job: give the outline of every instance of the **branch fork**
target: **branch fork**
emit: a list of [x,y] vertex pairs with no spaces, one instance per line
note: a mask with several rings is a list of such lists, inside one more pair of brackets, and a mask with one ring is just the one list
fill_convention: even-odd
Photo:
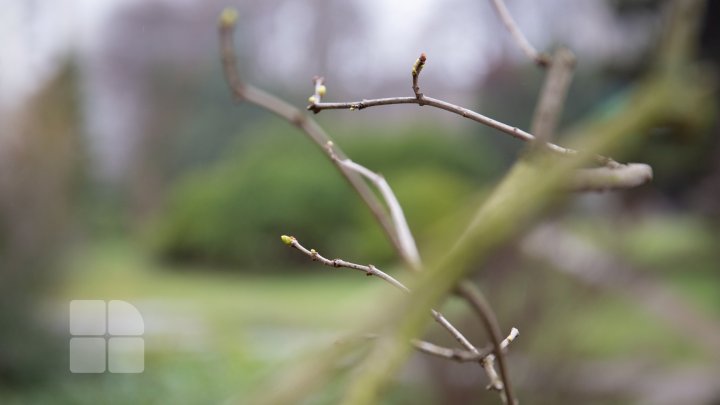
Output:
[[[265,109],[296,125],[322,150],[366,204],[409,269],[422,270],[421,259],[399,202],[384,177],[350,160],[337,148],[317,123],[294,107],[271,95],[242,82],[238,73],[232,35],[237,19],[237,13],[229,8],[221,14],[219,24],[223,69],[234,99],[247,101]],[[348,109],[352,111],[370,107],[397,104],[429,105],[462,116],[559,155],[579,156],[581,152],[550,143],[571,77],[574,58],[566,58],[572,61],[556,68],[556,73],[551,72],[558,62],[535,50],[517,26],[502,0],[491,0],[504,24],[520,48],[538,65],[552,68],[543,94],[546,101],[541,101],[532,130],[535,135],[485,116],[469,109],[426,96],[420,92],[419,76],[427,60],[426,53],[422,53],[412,66],[412,88],[414,96],[373,99],[351,102],[332,103],[322,102],[327,90],[322,77],[313,77],[314,92],[308,99],[307,109],[316,114],[325,109]],[[515,404],[503,352],[519,333],[515,327],[503,341],[493,312],[475,285],[462,280],[456,287],[455,293],[464,298],[481,319],[492,343],[491,348],[477,349],[439,311],[431,310],[432,317],[453,336],[465,349],[452,349],[417,340],[411,342],[417,350],[432,355],[457,361],[477,362],[483,367],[490,381],[488,388],[498,390],[504,403]],[[601,167],[594,169],[584,169],[578,172],[570,187],[583,190],[592,189],[634,187],[651,179],[653,173],[649,166],[640,164],[622,165],[605,156],[590,156]],[[364,272],[366,276],[376,276],[405,293],[411,292],[404,284],[372,265],[355,264],[341,259],[326,259],[314,249],[306,249],[294,237],[282,235],[282,242],[324,265],[336,268],[348,268]],[[385,207],[369,185],[374,185],[384,201]],[[499,374],[495,369],[495,360],[498,364]]]
[[[444,327],[450,331],[453,335],[467,350],[451,349],[420,340],[413,340],[412,344],[418,350],[424,353],[461,362],[478,362],[484,369],[490,381],[488,388],[502,392],[504,388],[503,380],[497,372],[494,365],[496,354],[500,355],[519,334],[518,329],[513,327],[509,335],[496,347],[492,346],[481,350],[476,349],[442,314],[435,310],[431,310],[433,317]],[[358,264],[339,259],[328,259],[319,254],[315,249],[306,249],[294,236],[282,235],[281,239],[284,244],[299,251],[307,256],[312,260],[333,268],[347,268],[362,271],[368,276],[374,276],[379,278],[406,294],[412,292],[404,284],[371,264],[367,265]]]

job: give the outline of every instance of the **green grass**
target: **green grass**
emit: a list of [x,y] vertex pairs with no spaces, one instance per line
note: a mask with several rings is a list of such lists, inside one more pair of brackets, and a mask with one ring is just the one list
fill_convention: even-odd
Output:
[[211,268],[172,268],[152,260],[132,243],[117,240],[92,244],[72,257],[67,264],[67,277],[45,306],[52,309],[51,317],[67,320],[67,304],[72,299],[127,300],[139,309],[145,321],[145,372],[135,375],[107,374],[97,375],[68,373],[66,365],[41,387],[16,391],[0,391],[0,403],[205,403],[220,402],[232,397],[239,398],[251,391],[261,378],[282,369],[284,363],[307,350],[321,348],[351,330],[355,321],[353,314],[361,313],[367,300],[373,300],[388,287],[350,271],[343,272],[319,266],[297,268],[297,275],[247,276]]
[[[66,339],[67,303],[74,299],[126,300],[136,306],[145,319],[145,372],[135,375],[108,374],[96,375],[70,374],[65,364],[43,383],[30,387],[0,390],[0,403],[190,403],[217,403],[233,398],[242,404],[244,398],[300,357],[330,344],[348,332],[352,332],[391,290],[381,282],[346,269],[332,269],[312,263],[281,274],[271,269],[264,276],[261,268],[244,275],[240,270],[198,266],[178,267],[153,260],[140,245],[127,239],[94,241],[76,251],[64,265],[65,279],[48,299],[51,318],[62,319],[61,339]],[[644,356],[656,359],[668,365],[701,359],[703,354],[665,325],[618,295],[605,293],[593,294],[554,272],[547,272],[540,285],[520,272],[501,301],[495,302],[503,324],[514,321],[513,313],[522,314],[525,296],[531,289],[544,288],[541,318],[530,334],[523,334],[514,345],[518,353],[551,362],[559,358],[585,360]],[[716,273],[704,270],[705,255],[695,255],[699,261],[687,261],[687,270],[700,265],[699,271],[658,271],[674,288],[697,299],[703,308],[718,308],[715,284],[707,281]],[[451,298],[442,311],[453,320],[463,318],[465,304]],[[392,388],[393,398],[415,397],[402,380]],[[424,385],[424,399],[433,397],[431,385]],[[444,337],[443,333],[433,326],[431,336]],[[654,235],[637,230],[644,240]]]

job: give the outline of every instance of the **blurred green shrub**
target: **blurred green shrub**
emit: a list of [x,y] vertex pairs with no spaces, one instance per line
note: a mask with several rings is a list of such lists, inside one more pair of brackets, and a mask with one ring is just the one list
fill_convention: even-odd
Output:
[[[167,208],[158,220],[153,233],[155,246],[162,257],[179,260],[196,260],[254,268],[277,269],[288,263],[306,262],[304,258],[281,246],[279,239],[280,234],[291,234],[330,257],[341,256],[346,259],[381,264],[393,259],[392,250],[370,214],[332,165],[313,144],[287,125],[266,126],[261,135],[246,134],[240,148],[230,151],[225,159],[180,178],[170,195]],[[474,140],[455,136],[436,135],[441,132],[425,128],[399,131],[359,131],[355,134],[346,134],[339,142],[354,160],[385,175],[402,203],[412,229],[420,236],[440,219],[463,206],[469,196],[500,169],[490,149]]]

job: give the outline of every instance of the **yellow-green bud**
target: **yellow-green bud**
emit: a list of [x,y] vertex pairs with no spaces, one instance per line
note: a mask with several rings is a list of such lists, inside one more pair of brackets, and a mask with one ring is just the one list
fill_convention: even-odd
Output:
[[230,28],[235,25],[237,21],[238,15],[237,11],[233,8],[225,8],[221,13],[219,19],[219,23],[221,27],[226,28]]
[[412,71],[412,75],[417,77],[420,73],[427,59],[426,55],[423,51],[420,56],[415,62],[413,65]]
[[315,104],[317,101],[316,97],[313,95],[308,98],[308,100],[311,104]]
[[294,241],[294,237],[288,236],[286,235],[282,235],[281,238],[282,242],[286,244],[287,245],[292,245],[293,241]]
[[325,96],[327,90],[325,85],[319,85],[317,89],[317,94],[320,96]]

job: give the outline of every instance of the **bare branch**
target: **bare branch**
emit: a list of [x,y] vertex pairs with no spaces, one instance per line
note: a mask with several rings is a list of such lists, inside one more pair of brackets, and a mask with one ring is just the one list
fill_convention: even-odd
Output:
[[[360,165],[346,158],[340,162],[348,168],[357,172],[376,184],[391,212],[401,244],[407,248],[405,257],[414,257],[418,260],[413,263],[419,270],[421,266],[420,258],[413,238],[401,207],[397,199],[386,180],[381,176]],[[480,353],[472,343],[438,311],[431,309],[432,317],[443,327],[464,347],[472,354],[479,355]],[[497,373],[494,367],[494,357],[480,356],[479,363],[485,370],[490,380],[490,387],[502,392],[504,385],[503,381],[507,376],[503,373],[501,378]],[[489,318],[494,319],[493,314],[482,314],[483,319]],[[328,144],[327,148],[332,155],[332,144]],[[491,311],[487,304],[484,310]],[[476,307],[471,303],[472,308]],[[314,250],[310,252],[316,254]]]
[[[433,344],[429,342],[418,340],[413,340],[412,342],[414,347],[419,351],[427,354],[460,362],[474,362],[481,361],[484,357],[493,356],[493,347],[488,347],[478,350],[478,354],[465,350],[453,349]],[[502,343],[501,346],[504,351],[512,341],[519,335],[519,331],[515,328],[512,328],[510,333]]]
[[433,344],[429,342],[417,340],[413,340],[412,343],[417,350],[423,353],[459,362],[476,362],[480,361],[485,357],[492,354],[492,347],[483,348],[476,353],[466,350],[454,349]]
[[495,371],[493,365],[494,358],[489,357],[485,357],[482,364],[488,374],[491,378],[491,385],[493,389],[504,392],[505,398],[505,402],[512,405],[516,403],[510,382],[505,357],[503,351],[503,341],[500,334],[500,329],[496,318],[489,305],[482,294],[475,285],[467,281],[461,281],[456,288],[457,293],[466,300],[480,317],[483,324],[489,335],[492,344],[494,354],[497,359],[500,372],[500,376],[490,374]]
[[[358,174],[346,168],[339,162],[348,160],[338,148],[334,147],[332,142],[319,125],[313,120],[301,114],[297,109],[281,100],[261,90],[243,83],[239,77],[232,35],[237,17],[236,12],[225,10],[221,16],[220,25],[221,48],[224,73],[229,86],[236,100],[243,100],[259,106],[268,110],[296,125],[305,132],[312,141],[321,147],[351,185],[356,190],[382,227],[399,254],[411,268],[419,269],[419,254],[413,255],[413,251],[418,252],[403,216],[404,227],[394,228],[386,213],[375,196]],[[476,350],[459,331],[455,328],[437,311],[433,311],[433,317],[443,325],[451,325],[450,332],[459,342],[467,342],[467,348]],[[309,100],[310,104],[309,109],[319,104],[326,90],[322,78],[315,78],[315,93]],[[364,271],[370,275],[375,275],[404,290],[403,285],[384,273],[373,271],[369,265],[365,268],[355,268]],[[405,244],[401,243],[400,232],[403,232]],[[422,66],[419,64],[415,70],[416,76]],[[412,241],[413,249],[408,249],[409,241]],[[391,197],[388,201],[388,206],[393,206]],[[392,191],[388,194],[380,192],[384,195],[392,195]],[[395,218],[401,218],[396,213]]]
[[[403,258],[412,260],[408,263],[411,268],[421,269],[421,261],[413,238],[408,226],[400,205],[386,180],[381,176],[360,165],[355,163],[348,159],[338,159],[333,152],[333,142],[328,142],[326,147],[331,157],[342,164],[347,168],[355,171],[373,182],[380,191],[387,205],[390,209],[395,227],[395,232],[399,240],[399,244],[404,250],[400,252]],[[505,383],[508,376],[504,369],[501,369],[501,376],[497,374],[494,365],[495,355],[482,357],[478,363],[483,367],[490,380],[489,388],[500,391],[503,402],[515,403],[511,390],[505,390],[504,386],[509,386],[509,381]],[[477,348],[438,311],[431,309],[431,313],[436,321],[452,334],[454,338],[472,354],[479,355]],[[412,87],[416,97],[414,101],[421,106],[425,104],[425,96],[420,92],[418,83],[419,75],[426,61],[426,56],[423,52],[413,65],[412,73],[413,83]],[[321,102],[317,89],[318,83],[317,78],[315,95],[310,97],[308,109],[319,113],[318,106]],[[481,319],[495,319],[491,312],[490,314],[482,314]],[[504,366],[501,353],[500,366]],[[491,311],[488,305],[483,308],[487,311]],[[501,124],[496,121],[483,117],[487,120]],[[351,111],[356,107],[350,107]],[[603,157],[603,161],[609,160]],[[489,329],[488,333],[493,335]],[[476,308],[472,303],[471,307]]]
[[551,63],[547,56],[547,55],[539,53],[529,42],[512,17],[503,0],[491,0],[491,1],[501,20],[517,44],[521,49],[533,62],[542,67],[546,67]]
[[[492,350],[497,354],[484,355],[473,345],[438,311],[431,309],[432,316],[438,323],[451,333],[454,338],[471,353],[485,370],[490,380],[490,387],[502,392],[504,387],[509,387],[504,367],[502,351],[519,333],[516,328],[512,329],[511,334],[501,343],[499,337]],[[406,293],[410,293],[409,289],[399,281],[372,265],[362,265],[339,259],[328,259],[319,254],[315,249],[308,249],[303,246],[292,236],[282,235],[281,240],[287,245],[299,251],[312,259],[330,267],[338,268],[342,267],[362,271],[368,276],[375,276],[385,281],[394,287]],[[494,356],[498,356],[502,377],[499,377],[494,368]],[[484,304],[484,299],[472,289],[470,293],[472,299],[476,301],[481,300]],[[484,314],[483,320],[490,319],[497,323],[492,314]],[[507,398],[512,400],[513,396],[510,391],[506,388],[504,391]],[[490,311],[489,306],[485,303],[482,307],[484,311]],[[491,338],[494,334],[488,329]],[[469,287],[464,288],[470,291]]]
[[531,131],[535,136],[538,143],[543,144],[551,141],[555,133],[562,111],[572,77],[575,64],[575,57],[571,51],[563,47],[561,47],[555,51],[553,58],[553,62],[549,69],[544,82],[535,111],[533,120],[531,126]]
[[[337,160],[343,166],[347,169],[355,172],[366,178],[374,184],[380,192],[389,208],[390,213],[400,245],[411,262],[411,267],[416,270],[421,269],[421,259],[416,244],[405,217],[401,206],[395,195],[384,177],[348,159]],[[327,146],[332,149],[332,144]]]
[[603,191],[613,189],[621,189],[637,187],[651,181],[653,177],[653,172],[651,167],[647,164],[635,163],[627,164],[616,164],[603,167],[584,169],[577,169],[573,174],[569,187],[570,190],[577,191]]
[[[359,173],[373,182],[380,191],[386,203],[390,208],[391,213],[401,245],[407,249],[405,257],[416,258],[417,261],[412,263],[418,270],[422,267],[417,249],[400,204],[386,180],[381,176],[350,160],[346,159],[339,162],[346,167]],[[500,378],[494,368],[494,357],[479,356],[480,352],[473,344],[438,311],[431,309],[432,317],[442,326],[464,347],[471,353],[479,357],[479,363],[485,370],[491,382],[489,386],[502,392],[504,384],[503,380],[507,377],[504,372]],[[418,70],[418,65],[423,66],[420,62],[425,60],[419,59],[413,68],[413,77]],[[335,159],[332,149],[333,145],[329,143],[327,147],[331,155]],[[292,244],[297,244],[296,239],[287,239]],[[483,315],[483,319],[488,317],[495,318],[491,315]],[[486,310],[491,311],[489,306],[484,306]],[[317,254],[313,249],[310,253]],[[512,332],[518,332],[514,327]],[[509,396],[506,392],[504,399]]]
[[282,235],[281,240],[286,244],[296,249],[309,257],[313,260],[330,267],[338,268],[342,267],[361,271],[366,273],[367,276],[375,276],[387,282],[396,288],[406,293],[411,292],[408,288],[400,282],[388,274],[383,272],[372,265],[362,265],[349,262],[339,259],[328,259],[319,254],[315,249],[307,249],[299,243],[295,237]]
[[[427,105],[453,113],[495,129],[526,142],[532,142],[537,138],[533,135],[518,128],[490,118],[472,110],[441,100],[437,99],[421,94],[421,99],[414,97],[396,97],[372,99],[365,99],[361,101],[341,102],[322,102],[310,104],[307,109],[317,113],[324,110],[344,109],[353,111],[360,110],[371,107],[402,104],[410,104]],[[548,150],[561,155],[577,156],[580,152],[551,143],[546,143],[545,146]],[[593,160],[600,165],[604,165],[614,160],[601,156],[592,156]]]
[[[293,106],[274,96],[250,85],[243,83],[239,76],[233,36],[238,13],[231,9],[225,9],[220,16],[219,28],[222,64],[225,77],[233,96],[238,101],[245,101],[265,109],[293,124],[305,133],[328,157],[346,180],[357,193],[371,212],[395,248],[401,256],[404,254],[388,214],[372,191],[359,175],[346,169],[327,151],[326,146],[331,140],[322,128],[312,119]],[[315,78],[315,96],[319,101],[325,90],[321,78]],[[344,153],[336,146],[334,153],[338,159],[346,159]]]

